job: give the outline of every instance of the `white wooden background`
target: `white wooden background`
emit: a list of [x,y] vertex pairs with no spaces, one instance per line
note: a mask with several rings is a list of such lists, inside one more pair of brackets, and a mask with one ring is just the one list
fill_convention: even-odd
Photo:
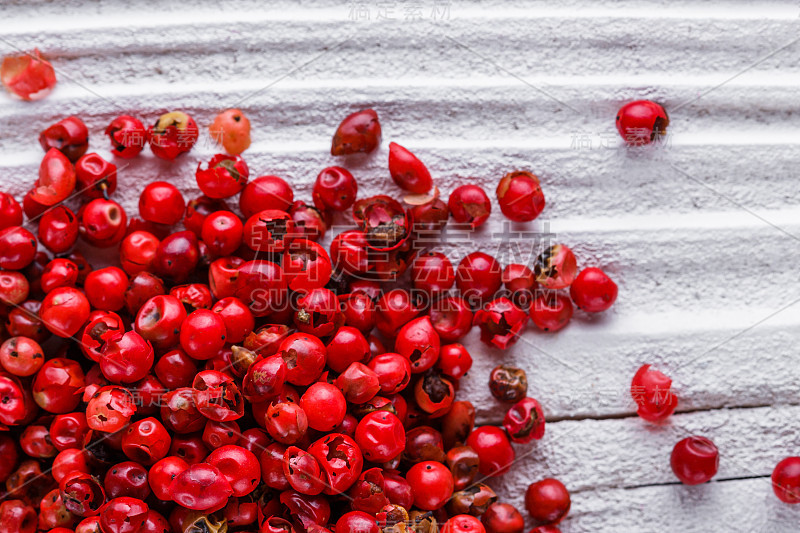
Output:
[[[244,154],[254,175],[273,173],[289,178],[299,198],[308,199],[316,172],[336,161],[328,153],[332,133],[342,116],[369,105],[380,113],[385,143],[372,157],[349,159],[363,195],[396,191],[386,172],[387,143],[394,139],[424,159],[443,192],[471,179],[492,191],[505,171],[528,168],[541,177],[549,206],[537,224],[514,229],[549,231],[576,251],[582,265],[600,265],[618,281],[621,295],[613,311],[593,318],[578,313],[569,328],[553,336],[531,331],[507,353],[482,348],[474,331],[467,342],[477,362],[459,393],[475,402],[483,421],[498,422],[503,412],[486,389],[488,370],[502,360],[527,369],[531,395],[542,401],[548,417],[547,436],[535,446],[518,447],[519,465],[494,483],[502,497],[520,506],[526,485],[545,476],[559,477],[573,493],[573,509],[561,528],[566,532],[779,532],[800,530],[800,509],[783,505],[773,496],[768,476],[781,457],[800,454],[800,406],[798,242],[800,223],[798,184],[800,90],[800,2],[590,1],[501,1],[277,2],[196,0],[188,12],[177,3],[67,0],[56,2],[11,0],[0,10],[0,53],[39,46],[60,72],[58,89],[44,101],[25,104],[0,95],[0,184],[20,198],[33,182],[42,153],[36,141],[39,130],[70,113],[82,116],[91,130],[93,151],[108,154],[101,131],[115,115],[128,111],[150,124],[164,110],[185,109],[204,127],[220,109],[239,105],[252,120],[254,145]],[[622,103],[639,97],[661,101],[671,114],[670,136],[659,150],[623,149],[613,133],[615,111]],[[172,180],[191,196],[197,193],[193,168],[215,151],[205,143],[172,165],[147,153],[120,172],[120,189],[115,196],[134,214],[142,184],[156,178]],[[628,390],[631,376],[642,363],[653,363],[674,378],[682,411],[660,428],[637,419]],[[712,484],[691,488],[678,485],[668,466],[672,444],[691,433],[709,436],[721,449],[720,471]],[[445,247],[455,260],[474,247],[509,256],[492,238],[503,222],[498,209],[474,244]]]

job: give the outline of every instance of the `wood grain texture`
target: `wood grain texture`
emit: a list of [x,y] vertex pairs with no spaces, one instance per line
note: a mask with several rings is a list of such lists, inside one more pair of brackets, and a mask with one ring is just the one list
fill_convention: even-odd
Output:
[[[321,168],[340,162],[328,155],[330,136],[341,117],[369,105],[380,113],[385,138],[378,153],[345,160],[359,181],[360,195],[400,192],[387,180],[388,141],[396,141],[414,151],[428,166],[443,192],[469,180],[492,192],[502,174],[521,167],[540,175],[549,206],[532,225],[505,225],[498,208],[488,224],[465,242],[440,246],[454,261],[474,248],[493,252],[504,262],[529,260],[542,233],[575,249],[581,264],[604,267],[621,286],[617,306],[601,317],[577,313],[570,327],[554,336],[530,330],[506,353],[482,347],[473,331],[465,342],[476,361],[458,394],[475,402],[481,423],[498,423],[505,409],[487,394],[488,371],[502,360],[527,370],[531,395],[542,401],[548,420],[547,434],[537,445],[517,447],[519,462],[511,473],[492,482],[502,497],[520,506],[526,485],[547,475],[561,478],[573,492],[573,508],[562,528],[564,532],[785,532],[798,530],[800,511],[777,502],[767,478],[780,458],[800,453],[800,404],[800,287],[797,270],[800,229],[798,96],[800,7],[796,2],[713,1],[540,2],[536,1],[304,2],[196,1],[190,10],[176,3],[66,0],[62,2],[6,1],[0,27],[0,53],[39,46],[61,73],[58,89],[47,99],[30,105],[0,95],[0,185],[20,199],[36,176],[41,154],[35,138],[47,124],[76,113],[90,126],[92,150],[108,155],[102,129],[115,115],[129,111],[149,123],[165,110],[185,109],[203,126],[222,108],[238,105],[251,117],[254,145],[244,154],[254,174],[278,174],[292,182],[298,198],[308,199],[314,178]],[[145,154],[120,170],[118,200],[133,214],[144,182],[158,178],[176,182],[189,198],[197,194],[193,168],[215,151],[206,138],[174,165]],[[671,112],[670,135],[663,147],[626,150],[614,133],[614,114],[621,104],[637,97],[658,100]],[[628,389],[633,374],[642,363],[654,363],[674,378],[682,412],[656,428],[636,418]],[[721,471],[713,483],[689,489],[676,483],[667,462],[675,441],[693,432],[713,438],[721,449]],[[507,231],[521,232],[528,247],[499,242]],[[408,3],[423,7],[423,21],[405,20]],[[370,19],[353,20],[353,7],[367,8]],[[449,15],[431,19],[430,10],[447,4]],[[393,18],[376,17],[387,4],[395,6]]]

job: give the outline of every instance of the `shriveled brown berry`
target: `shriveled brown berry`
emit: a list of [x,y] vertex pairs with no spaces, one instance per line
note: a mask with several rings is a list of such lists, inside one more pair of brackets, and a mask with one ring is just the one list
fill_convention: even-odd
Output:
[[478,483],[463,490],[455,492],[447,504],[447,509],[451,516],[459,514],[467,514],[475,516],[480,516],[485,512],[491,504],[497,502],[497,494],[487,485],[482,483]]
[[453,476],[455,490],[463,490],[473,482],[478,472],[479,462],[479,456],[470,446],[458,446],[450,449],[446,455],[446,464],[450,469]]
[[497,399],[501,401],[510,403],[519,401],[526,397],[528,385],[526,374],[522,369],[506,365],[499,365],[493,369],[490,375],[489,385],[492,395]]

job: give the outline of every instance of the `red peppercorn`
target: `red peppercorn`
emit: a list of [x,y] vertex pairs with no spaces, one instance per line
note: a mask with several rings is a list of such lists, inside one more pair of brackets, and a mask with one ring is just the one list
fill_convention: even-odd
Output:
[[128,496],[143,500],[147,499],[151,492],[148,480],[148,471],[141,464],[131,461],[127,461],[112,466],[106,473],[103,480],[103,487],[108,498],[111,499],[124,496]]
[[15,198],[9,194],[4,192],[0,192],[0,230],[13,226],[20,226],[23,221],[23,215],[22,208]]
[[192,231],[181,231],[170,235],[159,243],[152,265],[156,274],[170,278],[178,283],[184,282],[198,265],[200,258],[200,252],[197,238]]
[[423,194],[429,191],[433,187],[433,182],[430,173],[424,164],[410,151],[396,143],[392,142],[389,146],[389,156],[388,165],[390,174],[395,183],[403,189],[418,194]]
[[540,439],[544,436],[545,428],[545,420],[542,408],[538,401],[530,397],[526,397],[516,403],[509,409],[504,418],[504,427],[513,443],[527,443],[531,441]]
[[677,478],[686,485],[697,485],[709,481],[717,472],[719,464],[719,453],[717,448],[710,439],[699,436],[692,436],[679,441],[673,449],[670,460],[671,467]]
[[134,231],[126,236],[120,245],[120,262],[123,269],[128,275],[133,276],[141,272],[151,269],[156,255],[156,251],[160,243],[159,239],[154,235],[145,231]]
[[439,335],[442,342],[453,342],[459,340],[471,330],[473,322],[473,313],[467,301],[462,298],[453,296],[448,296],[438,300],[432,304],[430,311],[430,316],[433,327]]
[[254,316],[250,310],[240,299],[233,297],[228,297],[220,300],[213,305],[212,311],[220,315],[225,325],[226,333],[226,341],[230,343],[240,343],[252,332],[255,322]]
[[72,337],[77,333],[86,321],[90,313],[90,305],[85,295],[80,290],[70,287],[60,287],[49,292],[44,299],[39,314],[46,328],[54,334],[60,337]]
[[101,351],[102,355],[99,364],[104,377],[113,383],[133,383],[144,378],[152,367],[154,360],[154,351],[152,345],[139,334],[134,331],[130,331],[123,333],[117,333],[109,337]]
[[531,484],[528,488],[525,494],[525,505],[531,517],[538,521],[553,524],[557,524],[568,514],[571,504],[570,494],[564,485],[558,480],[551,478],[547,478]]
[[573,300],[580,309],[589,312],[601,312],[610,308],[616,300],[618,291],[617,285],[599,268],[587,268],[581,271],[570,287],[570,294]]
[[363,364],[358,362],[353,362],[336,378],[335,384],[342,392],[348,402],[359,405],[367,402],[376,396],[380,389],[380,384],[377,375],[370,368]]
[[209,127],[209,132],[212,138],[216,143],[221,144],[228,153],[234,155],[238,155],[247,149],[250,145],[250,121],[240,110],[235,108],[226,110],[218,114],[212,123]]
[[366,415],[358,424],[355,434],[355,439],[366,459],[374,463],[381,463],[389,461],[398,456],[405,449],[406,434],[401,421],[398,417],[391,413],[383,411],[376,411]]
[[248,218],[263,210],[268,209],[287,211],[292,204],[294,196],[291,186],[284,180],[277,176],[267,175],[258,177],[246,185],[242,191],[239,202],[240,208],[244,216]]
[[0,302],[14,306],[21,304],[28,298],[30,291],[30,286],[28,281],[22,273],[16,272],[0,271]]
[[83,206],[78,212],[80,236],[94,246],[105,248],[113,246],[123,239],[126,232],[127,216],[125,210],[115,201],[98,198]]
[[50,62],[43,58],[37,48],[30,52],[22,52],[5,56],[0,67],[0,79],[5,87],[11,92],[23,100],[39,100],[48,94],[56,84],[56,77],[55,72]]
[[361,291],[357,291],[347,295],[340,297],[343,309],[343,312],[346,325],[354,327],[366,335],[373,329],[377,321],[377,313],[374,300],[366,293]]
[[25,377],[35,374],[45,362],[43,352],[41,346],[35,340],[25,337],[18,336],[5,340],[0,347],[0,365],[8,372],[16,376]]
[[505,473],[514,461],[515,457],[514,449],[512,448],[504,431],[494,426],[483,426],[473,429],[465,443],[478,453],[480,460],[479,472],[485,476],[492,476]]
[[440,339],[428,316],[423,316],[410,321],[399,330],[395,342],[395,351],[410,360],[412,373],[422,373],[433,367],[439,357],[440,349]]
[[631,394],[638,407],[637,412],[640,417],[651,422],[659,422],[665,419],[674,412],[677,407],[678,399],[671,389],[672,383],[671,379],[658,370],[652,369],[650,365],[642,365],[634,376],[631,386]]
[[233,254],[242,244],[244,227],[242,221],[233,213],[226,211],[219,211],[210,214],[206,217],[201,228],[200,236],[205,244],[209,247],[209,251],[216,256],[225,256]]
[[368,341],[360,331],[350,326],[343,326],[337,330],[333,337],[326,346],[327,352],[327,364],[329,368],[335,372],[343,372],[353,363],[366,363],[370,357],[370,349]]
[[186,508],[201,511],[217,508],[226,502],[228,497],[234,493],[230,483],[217,467],[206,463],[199,463],[190,466],[176,477],[172,482],[169,489],[169,493],[172,499]]
[[129,115],[121,115],[113,120],[105,130],[105,134],[109,137],[111,145],[111,150],[114,155],[125,159],[129,159],[134,157],[142,151],[147,141],[147,131],[141,121]]
[[293,219],[298,237],[303,237],[316,242],[320,240],[325,234],[329,225],[330,219],[330,213],[324,213],[315,207],[307,205],[305,202],[297,201],[292,204],[288,210]]
[[88,148],[88,130],[84,122],[79,117],[71,116],[52,125],[40,133],[39,140],[42,147],[46,152],[53,148],[62,152],[71,162],[75,162],[84,155]]
[[522,533],[524,530],[524,519],[521,514],[514,506],[507,503],[501,503],[497,502],[490,505],[486,511],[480,518],[488,533]]
[[374,356],[368,363],[369,368],[377,375],[380,385],[381,392],[385,394],[395,394],[405,389],[409,384],[411,377],[411,365],[409,360],[401,355],[396,353],[384,353]]
[[527,171],[514,171],[504,176],[499,182],[496,192],[501,210],[506,217],[513,221],[522,222],[528,222],[536,219],[545,207],[545,198],[537,176]]
[[271,404],[267,410],[265,418],[265,422],[266,428],[271,437],[281,443],[289,445],[296,443],[306,434],[308,427],[308,418],[303,409],[295,403],[283,402]]
[[537,257],[534,267],[534,271],[537,282],[547,289],[563,289],[571,285],[575,278],[577,273],[577,264],[576,259],[572,251],[564,245],[560,244],[556,244],[548,248]]
[[192,383],[194,401],[199,412],[211,420],[222,422],[227,422],[241,418],[244,412],[244,403],[243,398],[233,378],[226,374],[215,370],[203,370],[195,376]]
[[616,128],[625,142],[630,145],[645,145],[657,140],[661,137],[666,135],[666,130],[669,124],[669,117],[662,106],[654,102],[646,100],[638,100],[623,105],[618,112],[616,118]]
[[202,169],[202,163],[198,164],[195,175],[197,184],[203,194],[212,199],[220,199],[232,197],[242,191],[246,184],[249,176],[248,166],[240,156],[230,156],[223,154],[217,154],[211,158],[206,169]]
[[457,380],[461,379],[468,372],[472,366],[473,361],[471,356],[465,347],[462,344],[457,343],[442,346],[440,350],[440,355],[435,367],[440,370],[443,374]]
[[250,217],[244,225],[243,234],[243,241],[249,248],[257,252],[279,253],[284,251],[294,237],[294,222],[286,212],[277,210],[264,210]]
[[482,252],[474,252],[463,257],[456,270],[456,283],[463,299],[473,308],[479,307],[481,303],[490,299],[500,288],[502,284],[502,270],[500,264],[492,257]]
[[186,205],[182,193],[173,185],[163,181],[157,181],[149,183],[142,192],[139,199],[139,211],[140,215],[144,220],[161,224],[172,225],[177,223],[184,215]]
[[168,160],[173,160],[178,156],[191,150],[198,138],[199,132],[196,124],[193,118],[184,112],[176,111],[162,115],[153,126],[148,127],[148,137],[151,149],[157,157]]
[[315,242],[305,239],[298,239],[292,241],[287,248],[283,258],[282,265],[287,277],[291,289],[297,291],[307,291],[312,289],[324,287],[330,279],[332,270],[331,260],[324,248]]
[[73,192],[76,184],[76,173],[73,165],[65,155],[55,148],[51,148],[45,155],[39,169],[39,175],[30,194],[31,200],[44,206],[51,206],[64,200]]
[[787,457],[779,462],[773,471],[771,478],[773,490],[775,494],[782,502],[790,504],[800,503],[800,457]]
[[331,149],[331,154],[335,156],[346,155],[362,152],[368,153],[373,151],[379,146],[381,139],[381,128],[377,113],[371,108],[353,113],[345,118],[338,127],[333,137]]
[[128,390],[119,386],[107,386],[99,389],[87,403],[86,413],[87,423],[90,429],[107,433],[113,433],[123,428],[135,413],[137,409],[132,393]]
[[441,463],[433,461],[424,461],[411,466],[405,478],[414,489],[414,505],[420,509],[430,511],[441,508],[453,494],[453,477],[449,470]]
[[122,450],[128,458],[144,465],[151,465],[166,456],[169,451],[171,443],[171,438],[165,427],[155,418],[149,417],[133,423],[127,429],[122,439]]
[[314,204],[320,211],[330,210],[339,211],[343,211],[352,206],[356,198],[358,187],[353,175],[346,168],[336,166],[323,169],[317,177],[312,192],[312,196]]
[[455,282],[455,273],[451,262],[443,253],[430,251],[417,256],[411,266],[412,279],[415,288],[419,289],[432,294],[444,292],[452,288]]
[[83,156],[78,160],[75,166],[76,173],[77,187],[83,196],[90,198],[95,198],[106,197],[115,192],[117,185],[117,166],[105,160],[96,153],[91,153]]
[[572,317],[574,311],[572,302],[565,294],[549,291],[544,291],[537,296],[530,308],[529,312],[532,322],[541,330],[547,332],[555,332],[561,330],[568,324]]
[[300,406],[307,415],[309,427],[315,430],[327,432],[333,431],[344,419],[346,413],[347,405],[344,395],[336,386],[322,382],[318,382],[311,385],[300,399]]
[[517,342],[527,322],[528,315],[507,298],[503,297],[491,301],[475,313],[473,322],[481,329],[481,339],[485,344],[502,349],[506,349]]
[[124,297],[129,281],[127,276],[120,268],[114,267],[106,267],[106,268],[95,270],[87,275],[84,286],[88,300],[93,308],[108,311],[117,311],[123,308],[124,304]]
[[54,253],[62,253],[67,251],[74,245],[77,240],[79,231],[79,224],[78,219],[74,213],[68,208],[62,205],[57,205],[43,213],[39,221],[38,233],[39,241],[50,251]]
[[348,490],[355,482],[361,474],[363,465],[363,457],[360,449],[354,440],[347,435],[339,433],[330,433],[310,445],[307,451],[317,459],[325,478],[325,486],[324,493],[330,495],[339,494]]
[[450,195],[448,201],[448,208],[451,215],[456,222],[469,224],[472,229],[476,228],[484,224],[488,219],[491,212],[491,202],[483,189],[476,185],[462,185],[454,190]]
[[215,449],[206,459],[207,463],[217,468],[228,481],[235,497],[242,497],[254,492],[261,480],[261,468],[256,455],[240,446],[236,445],[227,445]]
[[19,270],[24,268],[30,264],[34,259],[36,253],[37,243],[35,236],[28,230],[20,226],[11,226],[0,231],[0,268],[8,270]]
[[179,457],[173,456],[168,456],[155,463],[150,469],[147,477],[148,483],[153,492],[156,497],[162,500],[169,500],[169,488],[173,479],[190,467],[188,463]]
[[448,519],[443,528],[441,533],[486,533],[486,531],[480,520],[473,516],[466,514],[459,514]]
[[424,374],[422,378],[417,381],[414,390],[414,398],[418,407],[423,411],[433,417],[437,417],[442,415],[448,411],[453,403],[455,392],[453,385],[449,380],[442,378],[440,374],[434,370],[430,370]]

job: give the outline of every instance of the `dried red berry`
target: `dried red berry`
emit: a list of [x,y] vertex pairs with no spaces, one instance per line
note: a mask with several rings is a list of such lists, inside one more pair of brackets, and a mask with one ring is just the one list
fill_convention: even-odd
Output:
[[377,113],[371,109],[366,109],[347,116],[338,127],[333,137],[331,149],[331,154],[335,156],[352,154],[362,152],[369,153],[377,148],[381,140],[381,128]]
[[673,449],[670,460],[671,467],[677,478],[686,485],[697,485],[709,481],[717,472],[719,465],[719,453],[717,448],[711,440],[705,437],[697,436],[692,436],[679,441]]
[[639,100],[628,103],[621,107],[616,116],[616,128],[625,142],[630,145],[645,145],[657,140],[661,137],[666,135],[666,130],[669,124],[669,117],[662,106],[654,102],[646,100]]

